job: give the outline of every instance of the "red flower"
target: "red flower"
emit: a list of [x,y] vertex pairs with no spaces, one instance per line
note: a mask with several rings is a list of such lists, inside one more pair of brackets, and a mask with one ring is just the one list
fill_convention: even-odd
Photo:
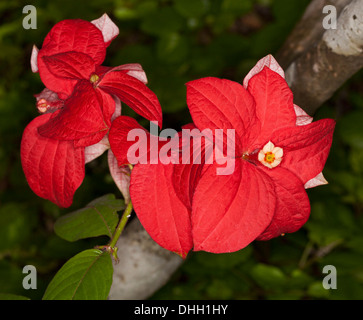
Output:
[[[141,66],[134,64],[125,65],[114,68],[101,66],[106,54],[106,48],[119,31],[113,27],[111,35],[109,30],[105,26],[114,26],[106,15],[92,23],[82,20],[65,20],[56,24],[45,38],[42,48],[37,54],[37,66],[42,81],[48,89],[58,94],[59,98],[64,101],[64,106],[53,114],[47,123],[41,126],[38,131],[42,136],[54,139],[75,141],[75,146],[88,146],[100,141],[107,132],[111,124],[110,120],[115,109],[115,105],[111,95],[116,96],[145,118],[149,120],[161,123],[162,119],[161,109],[157,97],[142,81],[132,76],[138,71],[142,80],[146,81]],[[96,25],[101,25],[106,31],[106,37]],[[106,21],[102,24],[99,20]]]
[[[292,93],[283,77],[283,72],[271,55],[260,61],[245,79],[244,86],[228,80],[215,78],[204,78],[187,83],[187,103],[195,126],[201,131],[211,129],[214,133],[217,142],[216,130],[223,129],[224,134],[230,129],[234,129],[235,135],[234,145],[235,153],[232,158],[235,167],[230,174],[220,175],[217,170],[223,168],[216,159],[210,164],[156,164],[136,165],[132,172],[130,189],[131,199],[139,219],[154,240],[166,249],[176,252],[184,257],[191,248],[217,253],[238,251],[255,240],[267,240],[285,233],[296,232],[307,220],[310,213],[310,204],[305,188],[321,184],[325,181],[321,173],[326,161],[332,141],[335,122],[329,118],[311,123],[312,119],[298,107],[294,105]],[[110,133],[110,145],[117,159],[124,161],[124,149],[121,145],[122,138],[121,125],[125,120],[121,117],[113,123]],[[224,150],[231,141],[224,142]]]
[[[41,94],[37,95],[37,107],[40,113],[46,113],[30,123],[24,132],[21,147],[21,155],[24,172],[31,188],[39,196],[50,200],[62,207],[70,206],[75,191],[84,180],[85,148],[96,144],[106,136],[111,125],[112,117],[116,111],[115,101],[119,99],[127,104],[136,112],[147,119],[161,124],[162,112],[156,95],[145,85],[147,81],[146,76],[139,64],[128,64],[113,68],[101,65],[105,58],[107,47],[118,34],[118,27],[104,14],[100,19],[89,22],[82,20],[65,20],[57,23],[47,35],[40,50],[34,47],[31,58],[32,72],[39,72],[40,77],[46,88]],[[73,166],[65,162],[73,162]]]

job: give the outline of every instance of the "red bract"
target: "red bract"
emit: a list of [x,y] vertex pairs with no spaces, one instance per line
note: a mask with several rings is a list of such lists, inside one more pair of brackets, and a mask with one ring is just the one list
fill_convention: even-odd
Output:
[[85,163],[84,148],[75,148],[73,142],[69,141],[62,141],[41,137],[37,131],[39,127],[49,120],[51,114],[45,114],[36,118],[28,125],[23,134],[23,138],[21,144],[21,158],[23,169],[30,187],[38,196],[49,200],[61,207],[68,207],[72,204],[73,195],[84,179],[85,171]]
[[[310,212],[310,204],[305,188],[327,183],[321,173],[327,159],[336,122],[330,119],[321,120],[311,123],[312,118],[293,103],[292,93],[283,77],[284,73],[272,56],[267,56],[256,65],[245,79],[244,86],[228,80],[209,77],[187,83],[187,103],[195,126],[201,131],[211,129],[214,133],[219,129],[234,129],[235,141],[225,141],[223,151],[228,143],[233,142],[235,147],[234,162],[234,169],[230,174],[222,175],[216,170],[224,167],[215,160],[210,164],[156,164],[136,165],[132,172],[130,189],[131,199],[139,219],[154,240],[166,249],[176,252],[184,257],[193,247],[195,251],[202,250],[217,253],[238,251],[255,240],[267,240],[280,235],[297,231],[308,219]],[[111,148],[118,159],[125,159],[121,141],[126,139],[126,134],[122,139],[118,126],[122,123],[121,119],[113,124],[110,133]],[[117,138],[113,136],[113,132],[118,133]]]
[[[83,180],[85,159],[84,158],[85,148],[96,144],[106,137],[110,127],[113,115],[117,114],[115,101],[123,101],[136,112],[150,121],[157,121],[161,126],[162,118],[161,108],[156,95],[146,86],[147,78],[140,64],[128,64],[115,67],[102,66],[106,53],[106,48],[118,34],[118,27],[105,15],[91,22],[78,19],[61,21],[55,25],[46,37],[40,50],[34,47],[31,57],[32,72],[39,72],[42,81],[46,87],[41,94],[36,95],[38,112],[47,114],[30,124],[24,132],[21,150],[21,154],[24,171],[30,186],[36,194],[50,200],[63,207],[68,207],[72,202],[73,194]],[[72,167],[64,164],[65,157],[77,164]],[[79,165],[79,154],[83,154],[83,166]],[[32,161],[40,164],[32,168]],[[39,148],[43,153],[36,154]],[[74,176],[75,181],[69,177]]]
[[54,139],[76,141],[77,146],[87,146],[98,142],[107,132],[110,126],[110,120],[115,108],[114,102],[111,95],[115,95],[141,115],[147,119],[161,123],[162,119],[161,109],[157,98],[153,92],[141,81],[128,74],[137,70],[143,73],[140,65],[126,65],[113,68],[101,66],[106,54],[106,43],[102,31],[89,21],[77,20],[65,20],[57,23],[47,35],[42,46],[37,55],[37,64],[41,79],[48,89],[58,94],[59,98],[65,101],[64,107],[52,115],[49,121],[38,129],[42,136]]

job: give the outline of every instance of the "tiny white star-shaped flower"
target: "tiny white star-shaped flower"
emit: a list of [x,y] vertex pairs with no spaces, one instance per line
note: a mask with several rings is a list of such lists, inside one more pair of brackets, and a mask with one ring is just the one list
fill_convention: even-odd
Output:
[[275,147],[275,145],[270,141],[259,151],[258,158],[258,159],[262,164],[271,169],[277,166],[281,163],[283,155],[283,149],[279,147]]

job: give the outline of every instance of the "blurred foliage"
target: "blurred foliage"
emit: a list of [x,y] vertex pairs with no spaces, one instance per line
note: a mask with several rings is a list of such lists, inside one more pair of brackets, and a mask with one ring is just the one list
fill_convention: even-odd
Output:
[[[141,63],[148,76],[150,88],[158,95],[164,111],[164,127],[178,129],[190,121],[185,101],[185,82],[201,77],[216,76],[241,81],[256,61],[269,53],[275,54],[302,14],[309,1],[271,0],[104,0],[72,1],[68,0],[38,1],[2,0],[0,4],[0,68],[2,76],[0,80],[0,292],[37,299],[41,298],[50,280],[64,262],[82,250],[92,248],[94,240],[81,240],[71,243],[61,239],[54,232],[54,221],[68,212],[78,210],[94,199],[110,192],[121,197],[108,172],[107,161],[103,156],[86,166],[87,176],[76,194],[73,206],[65,211],[34,195],[27,185],[21,167],[19,149],[22,132],[27,124],[37,115],[33,95],[40,92],[43,87],[38,75],[31,72],[29,62],[33,43],[40,47],[45,36],[56,22],[68,18],[96,19],[106,12],[120,28],[120,34],[108,49],[106,65],[117,65],[136,62]],[[317,118],[328,117],[337,119],[337,127],[331,152],[324,173],[330,185],[308,190],[312,207],[311,218],[299,232],[266,242],[256,242],[237,253],[216,255],[202,252],[192,253],[166,286],[154,295],[152,299],[363,299],[363,119],[363,76],[361,71],[347,83],[318,111]],[[38,273],[38,289],[25,291],[22,287],[22,268],[29,264],[36,266]],[[337,290],[326,290],[322,287],[323,267],[330,264],[337,268]],[[37,8],[37,29],[24,30],[22,7],[32,3]],[[126,106],[122,112],[135,116]],[[99,245],[106,239],[100,238],[95,242]]]

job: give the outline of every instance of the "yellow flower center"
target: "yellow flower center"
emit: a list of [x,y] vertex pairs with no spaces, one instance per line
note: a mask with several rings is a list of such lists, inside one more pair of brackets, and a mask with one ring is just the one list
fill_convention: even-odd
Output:
[[96,74],[92,74],[89,80],[91,80],[89,81],[93,84],[99,80],[99,76]]
[[265,161],[271,164],[272,163],[275,161],[275,154],[271,152],[267,152],[265,155],[264,161]]
[[45,113],[47,111],[49,106],[47,102],[44,98],[43,98],[39,100],[36,105],[39,112],[41,113]]

